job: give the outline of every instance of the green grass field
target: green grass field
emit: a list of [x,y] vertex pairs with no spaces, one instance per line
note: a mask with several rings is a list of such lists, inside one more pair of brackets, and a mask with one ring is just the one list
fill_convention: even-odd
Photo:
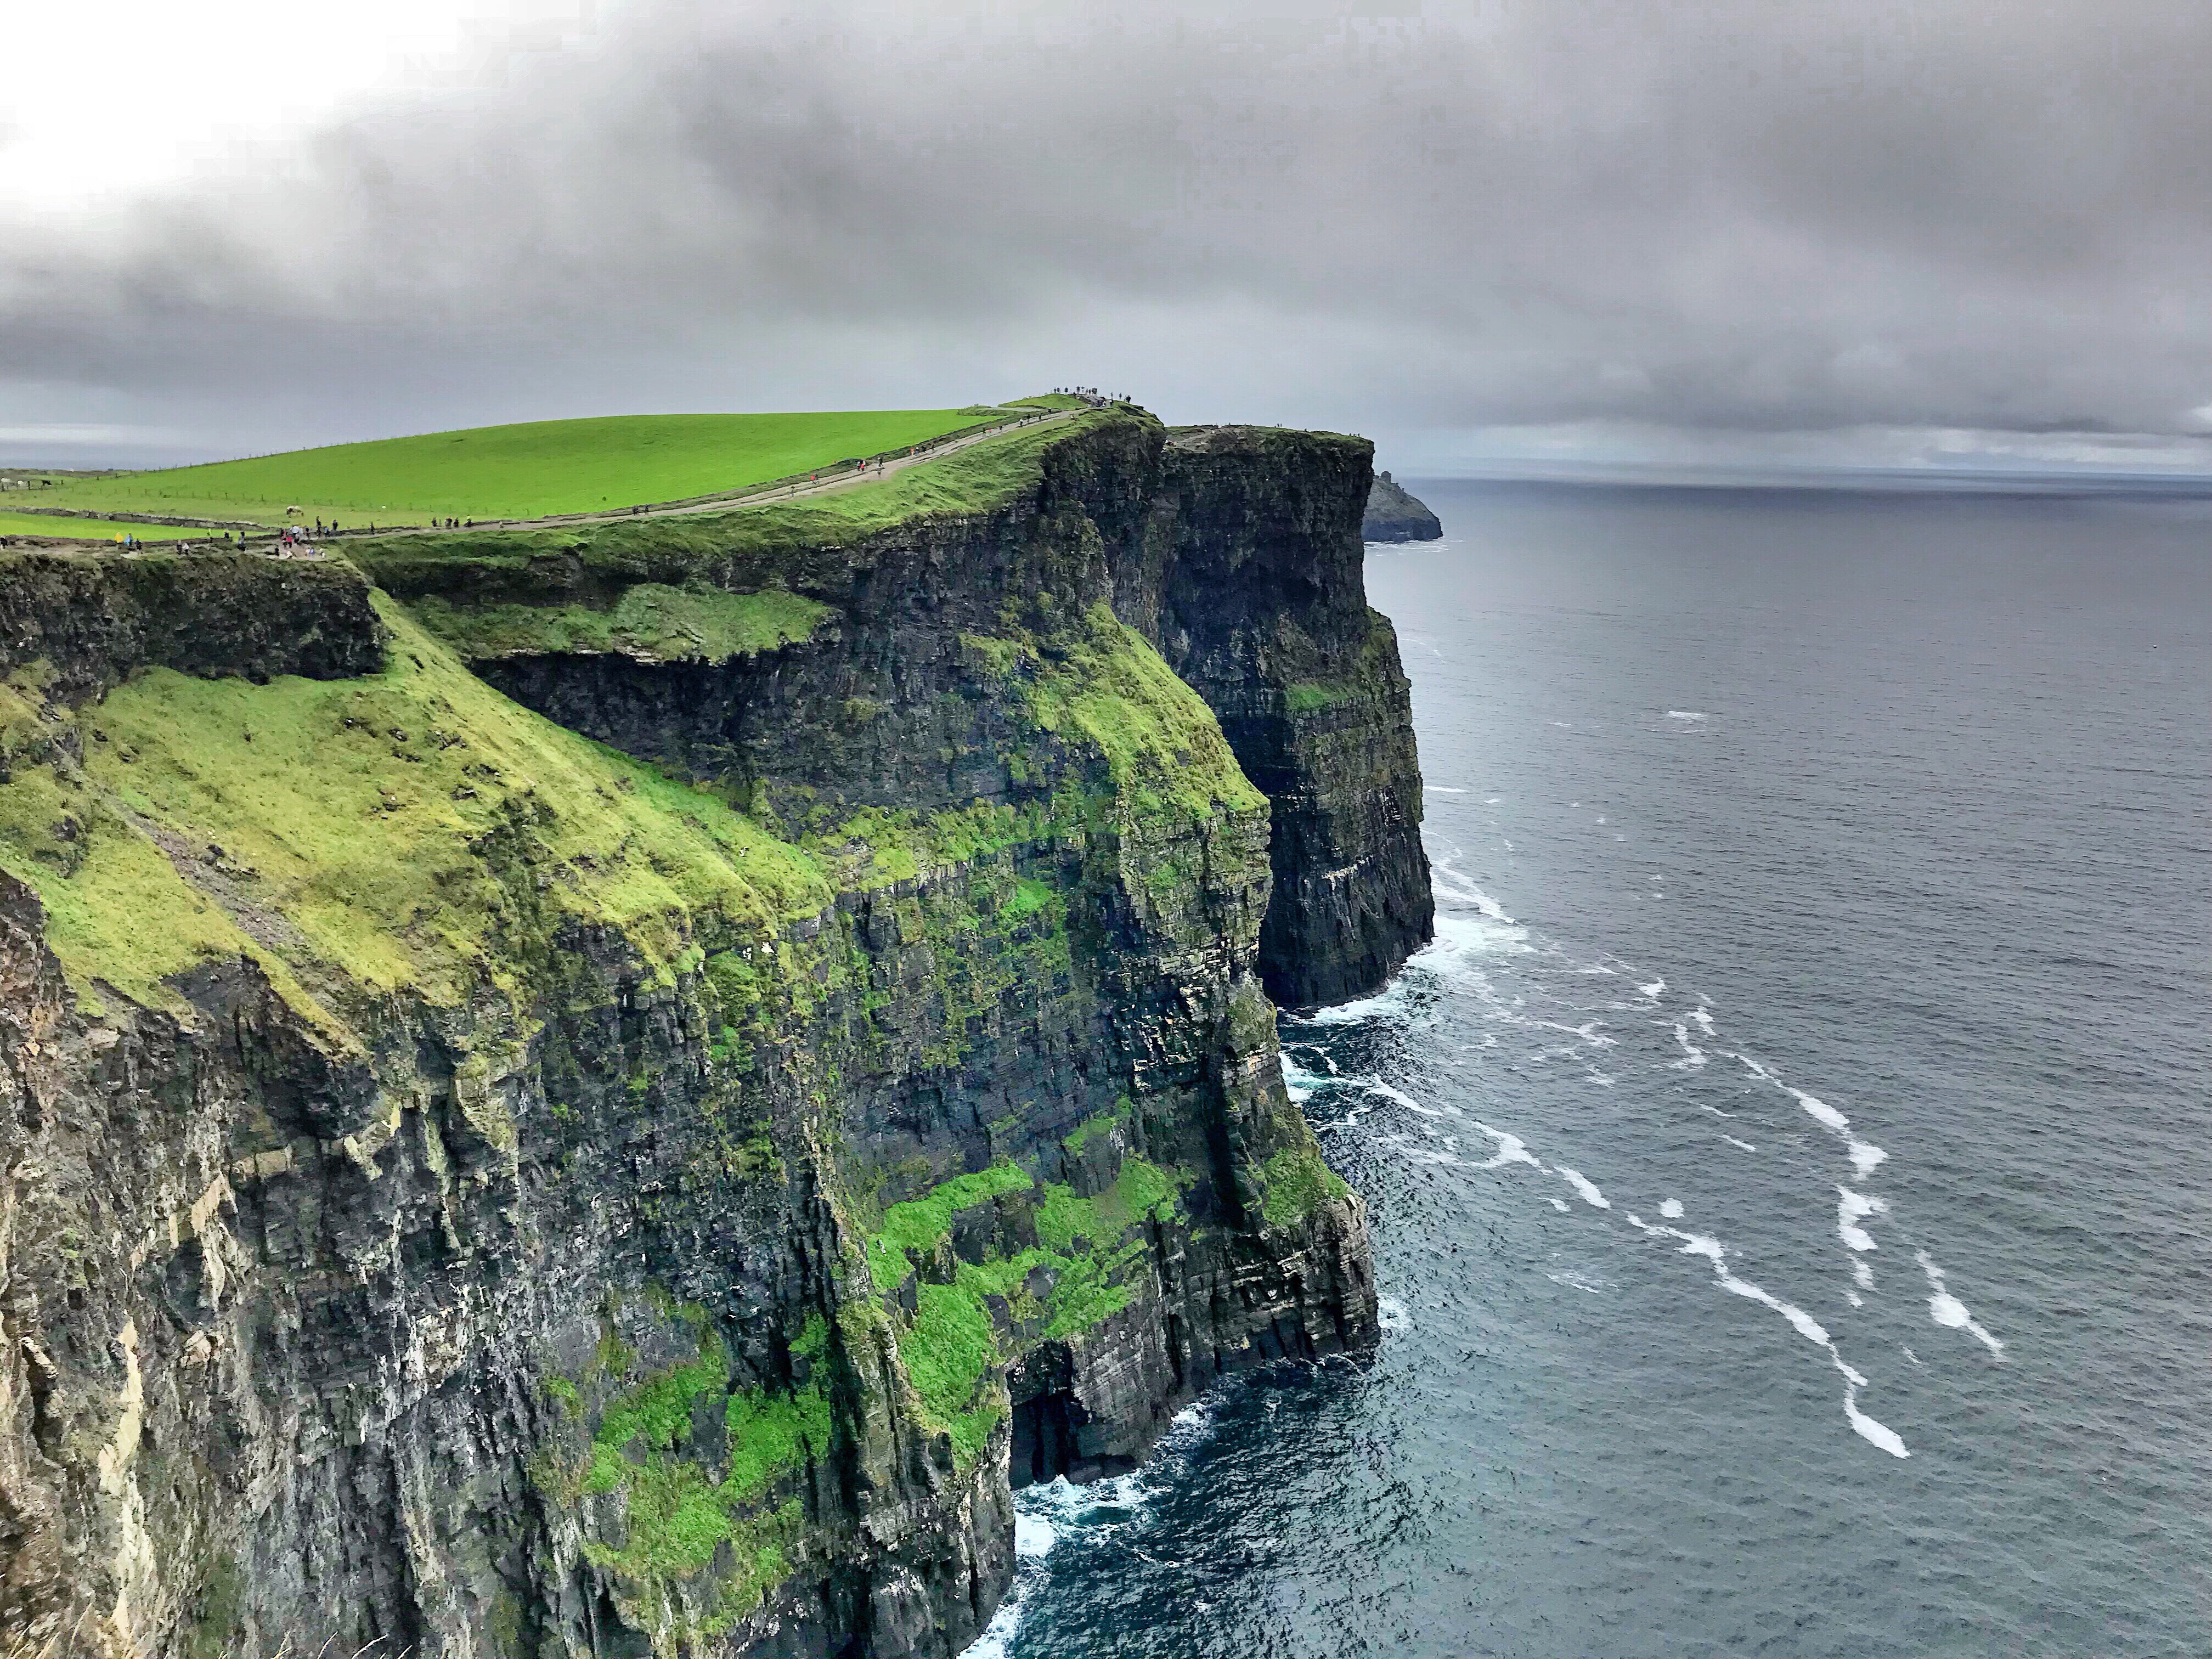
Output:
[[[580,526],[482,529],[434,536],[409,534],[348,540],[343,554],[376,582],[404,598],[449,592],[460,572],[483,605],[492,589],[507,586],[541,554],[557,551],[624,583],[647,581],[683,586],[705,568],[744,567],[764,581],[768,571],[781,568],[793,589],[807,585],[787,561],[842,560],[843,550],[866,536],[925,515],[977,514],[1003,504],[1037,483],[1042,452],[1081,431],[1151,418],[1115,411],[1097,411],[1005,434],[889,477],[829,493],[730,509],[637,519],[624,517]],[[481,653],[496,653],[498,641],[489,637],[473,643]],[[486,625],[500,635],[506,623],[486,615]]]
[[71,481],[40,492],[39,505],[281,524],[289,505],[352,530],[369,525],[416,525],[439,518],[520,519],[612,509],[732,490],[906,447],[986,422],[1001,410],[975,406],[941,410],[614,416],[502,426],[378,441],[95,480]]
[[[210,540],[221,532],[149,525],[131,524],[15,513],[0,512],[0,536],[30,536],[76,538],[111,542],[117,534],[130,533],[146,542],[185,539]],[[41,494],[41,501],[47,499],[49,492]]]

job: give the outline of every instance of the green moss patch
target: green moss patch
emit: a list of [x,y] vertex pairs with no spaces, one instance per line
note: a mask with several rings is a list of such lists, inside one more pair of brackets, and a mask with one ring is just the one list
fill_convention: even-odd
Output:
[[612,606],[507,605],[460,609],[439,596],[425,596],[413,606],[427,627],[465,658],[477,659],[528,654],[620,653],[644,661],[696,660],[718,664],[807,639],[834,613],[828,605],[781,590],[741,593],[643,582],[624,590]]
[[[1007,678],[1039,732],[1083,745],[1103,761],[1117,812],[1139,820],[1172,816],[1210,820],[1223,812],[1265,812],[1267,799],[1244,778],[1210,708],[1142,639],[1101,604],[1043,641],[1021,635],[996,641]],[[981,636],[963,636],[963,646],[981,652]]]
[[884,1224],[868,1241],[870,1268],[879,1291],[894,1292],[915,1264],[944,1244],[957,1212],[992,1199],[1030,1206],[1038,1244],[1008,1254],[992,1249],[981,1263],[958,1262],[950,1283],[923,1283],[915,1288],[915,1312],[900,1323],[899,1350],[909,1379],[932,1419],[951,1436],[960,1466],[971,1465],[1006,1406],[1004,1390],[994,1379],[994,1369],[1037,1341],[1078,1336],[1126,1307],[1135,1297],[1151,1248],[1139,1224],[1172,1219],[1176,1212],[1176,1182],[1170,1173],[1135,1157],[1126,1157],[1114,1185],[1089,1199],[1057,1182],[1036,1189],[1028,1176],[1010,1164],[956,1178],[885,1212]]
[[[573,1501],[612,1496],[620,1502],[610,1529],[617,1538],[589,1538],[583,1546],[586,1559],[630,1581],[633,1593],[658,1601],[665,1617],[683,1604],[708,1610],[695,1621],[703,1631],[722,1628],[751,1608],[787,1572],[787,1550],[798,1534],[801,1515],[795,1499],[763,1506],[777,1482],[829,1452],[832,1437],[831,1405],[817,1382],[787,1391],[732,1387],[727,1350],[711,1330],[702,1336],[698,1358],[660,1370],[606,1400],[591,1437]],[[708,1455],[696,1439],[701,1421],[719,1417],[723,1432],[719,1455]],[[713,1581],[702,1593],[685,1583],[712,1571]],[[573,1381],[561,1398],[576,1397]]]
[[1292,714],[1311,713],[1346,704],[1355,700],[1358,693],[1352,688],[1316,682],[1291,684],[1285,690],[1285,706]]
[[1269,1226],[1284,1230],[1301,1224],[1323,1203],[1347,1196],[1351,1188],[1325,1164],[1317,1147],[1310,1143],[1285,1148],[1269,1158],[1261,1168],[1264,1188],[1261,1207]]

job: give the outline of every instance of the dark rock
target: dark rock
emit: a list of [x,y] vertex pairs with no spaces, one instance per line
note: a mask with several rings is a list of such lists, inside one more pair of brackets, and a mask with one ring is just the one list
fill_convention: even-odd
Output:
[[1117,605],[1212,707],[1244,771],[1272,801],[1273,889],[1261,940],[1261,972],[1271,997],[1288,1006],[1326,1005],[1376,992],[1432,933],[1433,904],[1419,829],[1424,802],[1406,680],[1390,621],[1365,605],[1358,513],[1367,491],[1372,447],[1363,439],[1225,426],[1177,431],[1167,447],[1162,494],[1151,516],[1142,564],[1122,574]]
[[1361,533],[1364,541],[1388,543],[1438,539],[1443,535],[1441,522],[1428,507],[1393,480],[1388,471],[1376,475],[1365,507]]
[[242,676],[263,681],[281,673],[331,679],[374,672],[384,663],[384,635],[360,573],[343,564],[283,561],[253,553],[213,551],[188,554],[0,552],[0,675],[42,660],[48,667],[47,694],[71,705],[152,666],[202,677]]

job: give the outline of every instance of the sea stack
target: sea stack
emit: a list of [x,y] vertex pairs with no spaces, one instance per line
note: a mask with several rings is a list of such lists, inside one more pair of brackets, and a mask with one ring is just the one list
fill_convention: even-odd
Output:
[[1367,501],[1362,529],[1364,541],[1389,543],[1439,539],[1443,530],[1437,516],[1422,502],[1395,482],[1388,471],[1376,474]]

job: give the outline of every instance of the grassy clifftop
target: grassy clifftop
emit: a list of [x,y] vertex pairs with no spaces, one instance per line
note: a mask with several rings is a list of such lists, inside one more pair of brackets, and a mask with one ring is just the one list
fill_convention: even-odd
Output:
[[842,585],[848,550],[866,537],[927,517],[973,515],[1006,506],[1039,484],[1044,453],[1054,446],[1116,423],[1148,424],[1150,418],[1119,411],[1103,411],[1012,432],[868,483],[826,495],[732,510],[554,526],[371,538],[346,543],[346,556],[380,586],[404,599],[434,593],[476,601],[542,597],[592,587],[611,593],[638,581],[681,586],[706,575],[723,586],[758,586],[778,580],[794,588]]
[[380,440],[206,465],[59,483],[27,502],[35,506],[283,523],[289,506],[353,526],[369,521],[419,523],[435,518],[526,518],[599,511],[738,489],[852,459],[898,451],[970,426],[1000,411],[973,405],[966,409],[614,416],[526,423]]

